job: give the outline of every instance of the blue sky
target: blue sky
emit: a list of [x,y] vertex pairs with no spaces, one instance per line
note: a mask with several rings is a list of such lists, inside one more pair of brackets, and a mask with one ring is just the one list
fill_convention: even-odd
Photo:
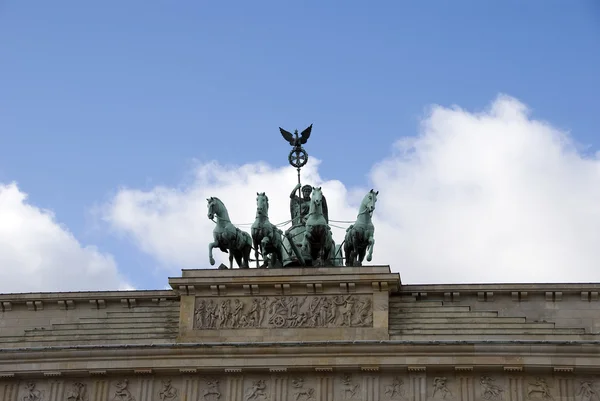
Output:
[[15,181],[33,206],[54,211],[57,221],[67,227],[82,244],[93,244],[115,257],[119,267],[135,286],[154,287],[164,284],[164,272],[147,278],[139,274],[155,264],[155,259],[100,222],[92,211],[112,198],[123,187],[149,190],[157,185],[177,188],[184,185],[194,164],[214,160],[228,165],[264,161],[275,168],[285,166],[288,148],[278,133],[278,125],[291,130],[315,124],[308,151],[322,162],[318,171],[323,180],[340,180],[347,186],[371,186],[370,172],[375,164],[392,155],[392,145],[403,136],[414,136],[431,105],[456,106],[475,112],[484,110],[499,93],[509,94],[529,106],[536,119],[549,121],[553,126],[571,133],[587,155],[600,147],[600,114],[597,107],[600,88],[600,6],[594,1],[469,1],[291,2],[113,1],[93,2],[71,1],[34,2],[0,1],[0,184]]

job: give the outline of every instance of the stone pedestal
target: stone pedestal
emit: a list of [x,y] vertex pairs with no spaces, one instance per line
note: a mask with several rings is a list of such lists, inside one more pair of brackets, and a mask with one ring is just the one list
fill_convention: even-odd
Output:
[[292,342],[334,340],[389,340],[389,319],[388,314],[389,292],[398,290],[400,278],[398,273],[391,273],[389,266],[351,267],[213,270],[184,270],[181,277],[168,279],[172,288],[179,293],[181,301],[178,342]]

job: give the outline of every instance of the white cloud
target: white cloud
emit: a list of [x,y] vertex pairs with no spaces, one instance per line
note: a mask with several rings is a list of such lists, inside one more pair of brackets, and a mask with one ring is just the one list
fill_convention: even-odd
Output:
[[[433,107],[422,123],[420,135],[399,139],[392,156],[373,167],[370,174],[374,189],[381,190],[375,214],[376,240],[373,264],[391,264],[393,270],[401,272],[404,283],[451,282],[513,282],[600,281],[600,161],[596,156],[586,158],[579,154],[569,136],[548,124],[531,118],[527,107],[515,99],[500,95],[485,112],[473,113],[457,108]],[[122,189],[107,206],[105,218],[114,229],[128,234],[142,250],[172,269],[208,267],[207,245],[212,239],[213,223],[207,219],[206,197],[216,196],[223,200],[234,223],[252,223],[255,215],[255,193],[265,191],[270,199],[270,216],[273,223],[289,219],[289,194],[296,181],[296,171],[288,166],[276,168],[260,163],[237,166],[227,166],[211,163],[198,166],[192,183],[181,189],[159,187],[149,191]],[[359,200],[369,188],[346,188],[340,181],[324,181],[318,174],[319,161],[313,161],[303,169],[303,183],[322,185],[329,204],[330,218],[337,220],[355,220]],[[343,230],[333,229],[337,244],[343,240]],[[226,260],[226,255],[215,249],[218,263]]]
[[130,288],[119,274],[114,261],[109,255],[103,254],[93,247],[84,247],[63,227],[56,222],[51,212],[37,208],[26,202],[27,195],[19,190],[15,183],[7,185],[0,184],[0,292],[77,291],[88,290],[125,289]]

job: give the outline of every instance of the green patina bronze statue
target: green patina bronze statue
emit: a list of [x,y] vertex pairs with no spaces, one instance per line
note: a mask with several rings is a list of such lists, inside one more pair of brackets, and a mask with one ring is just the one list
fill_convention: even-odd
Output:
[[371,261],[372,257],[374,242],[374,226],[372,222],[372,215],[374,211],[379,191],[375,191],[371,189],[362,200],[356,222],[347,229],[344,241],[344,252],[346,259],[345,266],[362,266],[362,261],[364,260],[367,248],[369,249],[367,257],[367,261]]
[[208,206],[208,218],[213,221],[216,216],[216,225],[213,231],[213,242],[208,244],[209,256],[209,261],[211,265],[215,264],[212,252],[213,249],[218,247],[223,252],[229,252],[230,269],[233,268],[234,257],[239,268],[249,268],[249,261],[252,245],[252,240],[249,234],[236,227],[231,223],[227,209],[221,200],[215,197],[207,198]]
[[320,186],[313,189],[313,194],[310,200],[310,205],[308,215],[306,219],[304,238],[302,244],[302,248],[310,257],[313,262],[313,266],[332,266],[331,254],[334,252],[334,243],[331,231],[323,211],[324,199]]
[[[302,186],[300,178],[301,169],[308,161],[308,154],[302,145],[306,144],[311,134],[312,124],[299,134],[297,129],[293,134],[279,127],[282,136],[293,147],[288,155],[289,164],[297,169],[298,182],[290,194],[290,218],[291,226],[283,233],[278,227],[288,223],[273,224],[268,220],[269,201],[265,192],[257,193],[257,207],[255,220],[251,227],[251,235],[241,230],[231,223],[227,210],[224,205],[218,198],[212,197],[208,199],[208,216],[212,221],[216,216],[216,226],[213,232],[214,241],[209,244],[209,258],[211,265],[216,264],[211,249],[218,248],[229,254],[230,269],[234,258],[240,268],[249,268],[250,254],[253,247],[257,268],[265,268],[307,266],[361,266],[364,259],[371,262],[374,245],[374,228],[372,218],[379,191],[370,190],[362,200],[356,220],[346,231],[344,242],[340,245],[336,245],[331,232],[327,201],[320,187]],[[261,256],[263,263],[259,264]]]
[[[282,235],[282,231],[269,221],[268,213],[269,205],[268,197],[264,193],[257,193],[257,205],[256,218],[251,228],[251,233],[256,261],[257,268],[262,267],[282,267],[283,258]],[[259,267],[259,251],[262,256],[264,261],[263,265]]]
[[[290,194],[290,210],[292,225],[306,225],[306,218],[309,213],[311,198],[311,194],[313,190],[313,186],[307,185],[302,186],[299,182],[294,188]],[[328,209],[326,199],[323,195],[323,202],[322,204],[323,214],[327,223],[329,222],[328,213]],[[302,196],[301,197],[296,194],[299,189],[301,189]]]

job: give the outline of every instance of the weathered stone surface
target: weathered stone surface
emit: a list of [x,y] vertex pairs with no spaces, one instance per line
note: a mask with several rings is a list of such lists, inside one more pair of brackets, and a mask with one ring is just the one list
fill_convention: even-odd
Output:
[[598,401],[600,361],[600,305],[598,284],[424,285],[401,285],[399,275],[381,266],[373,267],[257,269],[237,270],[187,270],[179,277],[169,279],[172,291],[141,291],[0,295],[0,401],[116,400],[155,401],[171,400],[372,401]]

